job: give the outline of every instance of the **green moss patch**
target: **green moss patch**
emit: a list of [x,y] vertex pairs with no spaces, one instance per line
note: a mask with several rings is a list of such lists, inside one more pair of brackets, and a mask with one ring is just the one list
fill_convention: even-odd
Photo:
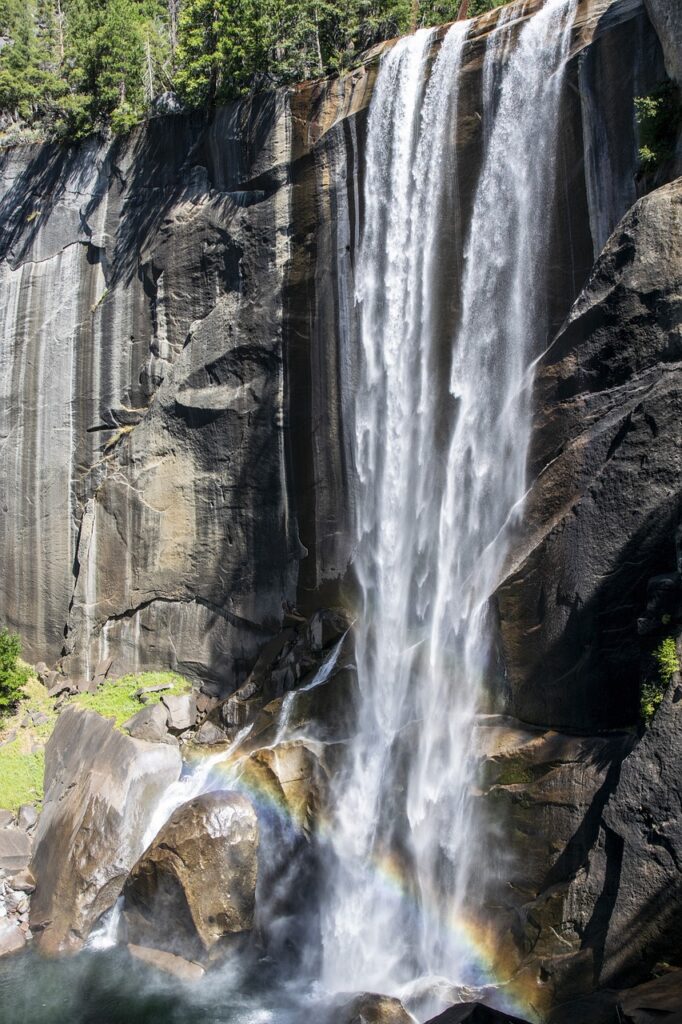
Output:
[[[0,808],[16,811],[23,803],[38,804],[42,801],[45,757],[44,748],[54,728],[59,713],[55,708],[55,700],[49,697],[45,688],[35,677],[30,677],[23,688],[23,697],[11,715],[3,718],[0,724],[0,784]],[[107,718],[113,718],[117,728],[142,708],[159,702],[164,695],[189,692],[192,684],[182,676],[173,672],[142,672],[102,684],[95,693],[75,695],[66,701],[96,712]],[[168,686],[170,688],[137,696],[138,691],[157,686]]]
[[[114,718],[117,728],[144,707],[158,703],[163,696],[179,694],[189,692],[191,685],[187,679],[177,673],[171,672],[143,672],[137,674],[124,676],[117,680],[102,684],[95,693],[78,694],[69,701],[87,709],[94,711],[107,718]],[[136,696],[138,691],[169,684],[171,688]]]

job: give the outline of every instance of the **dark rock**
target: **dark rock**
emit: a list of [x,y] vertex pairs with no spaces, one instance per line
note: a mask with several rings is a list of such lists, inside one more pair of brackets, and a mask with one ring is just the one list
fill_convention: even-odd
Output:
[[10,825],[0,830],[0,869],[10,873],[18,872],[27,866],[31,857],[31,840],[23,830],[17,827]]
[[215,958],[234,939],[250,931],[253,925],[259,831],[255,812],[245,797],[231,792],[217,792],[198,797],[179,808],[174,813],[132,871],[124,889],[124,912],[129,940],[134,943],[198,959]]
[[197,731],[194,737],[195,744],[210,746],[229,742],[230,737],[227,732],[216,723],[210,720],[205,720]]
[[529,1024],[526,1020],[499,1010],[494,1009],[479,1002],[463,1003],[452,1007],[430,1020],[427,1024]]
[[619,993],[618,1006],[623,1024],[658,1024],[663,1021],[673,1024],[679,1024],[682,1020],[682,970],[667,973],[651,981]]
[[65,694],[71,695],[78,692],[78,687],[72,680],[60,675],[49,690],[48,694],[51,698],[55,698]]
[[164,744],[146,743],[130,738],[114,728],[113,721],[71,705],[62,712],[46,747],[45,800],[35,836],[31,870],[37,882],[31,903],[30,921],[42,953],[74,952],[81,947],[97,919],[116,902],[128,873],[143,851],[149,815],[163,791],[179,777],[182,762],[177,748]]
[[337,641],[349,629],[349,622],[345,616],[336,611],[323,609],[314,613],[308,624],[308,642],[313,652],[321,652]]
[[510,712],[525,721],[583,732],[634,724],[639,712],[639,642],[636,624],[645,604],[648,579],[675,564],[672,540],[680,512],[679,481],[682,468],[679,440],[682,340],[679,322],[679,296],[682,285],[682,178],[638,201],[614,232],[564,326],[540,362],[535,387],[537,407],[532,454],[534,480],[527,499],[525,533],[513,555],[511,572],[496,594]]

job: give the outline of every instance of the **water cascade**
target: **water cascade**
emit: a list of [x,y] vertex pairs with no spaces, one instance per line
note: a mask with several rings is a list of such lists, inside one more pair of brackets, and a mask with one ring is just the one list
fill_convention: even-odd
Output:
[[[469,23],[456,23],[446,35],[428,76],[434,37],[426,30],[398,42],[383,58],[370,111],[365,188],[365,219],[357,277],[362,366],[355,407],[355,457],[358,481],[356,570],[361,600],[355,632],[362,707],[346,773],[337,780],[330,845],[331,883],[323,915],[324,979],[328,988],[401,992],[417,977],[441,977],[462,985],[485,982],[473,968],[466,924],[485,885],[485,832],[476,826],[470,793],[472,778],[471,736],[491,655],[487,611],[523,500],[530,426],[531,363],[547,340],[544,269],[549,249],[558,115],[574,2],[550,0],[523,24],[508,16],[489,39],[482,76],[483,158],[468,226],[458,226],[456,122],[461,65]],[[462,273],[444,286],[458,293],[457,328],[444,338],[438,316],[441,267],[462,266]],[[444,358],[450,394],[433,400]]]

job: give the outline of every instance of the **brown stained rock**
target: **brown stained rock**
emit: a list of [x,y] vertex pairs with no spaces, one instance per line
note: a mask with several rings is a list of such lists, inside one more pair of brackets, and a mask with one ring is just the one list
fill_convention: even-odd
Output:
[[133,943],[204,960],[219,955],[220,947],[228,939],[250,931],[253,925],[259,832],[256,814],[246,797],[230,792],[217,792],[198,797],[176,810],[132,871],[124,889],[124,911],[129,938]]
[[79,950],[98,918],[114,904],[133,865],[143,851],[149,817],[163,791],[179,777],[181,766],[180,753],[170,745],[137,741],[114,729],[113,721],[71,705],[62,712],[47,744],[45,773],[46,797],[35,835],[31,869],[37,884],[31,901],[30,920],[40,951],[48,955]]
[[281,743],[274,747],[257,750],[250,754],[243,765],[243,778],[259,792],[266,794],[274,806],[281,809],[296,827],[306,832],[314,829],[315,819],[323,803],[327,780],[327,775],[320,762],[319,753],[312,745],[300,739]]
[[205,973],[204,967],[197,963],[187,960],[182,957],[163,951],[129,943],[127,947],[129,952],[132,956],[146,964],[186,982],[196,982],[201,980]]
[[340,997],[333,1016],[334,1024],[414,1024],[414,1019],[398,999],[383,995],[371,993],[361,993],[344,1001],[344,996]]

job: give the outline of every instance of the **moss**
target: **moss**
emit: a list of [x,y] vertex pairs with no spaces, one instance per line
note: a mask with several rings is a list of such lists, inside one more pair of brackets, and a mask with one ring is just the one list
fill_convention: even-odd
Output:
[[520,784],[529,784],[533,782],[535,777],[533,770],[530,765],[509,761],[503,765],[496,781],[498,785],[506,786]]
[[[144,706],[148,706],[159,702],[164,695],[188,692],[191,688],[189,681],[177,673],[168,672],[146,672],[124,676],[117,680],[100,685],[95,693],[79,694],[71,698],[70,702],[94,711],[107,718],[114,718],[116,726],[120,726]],[[135,696],[137,690],[171,683],[171,689],[147,695],[144,704]]]

